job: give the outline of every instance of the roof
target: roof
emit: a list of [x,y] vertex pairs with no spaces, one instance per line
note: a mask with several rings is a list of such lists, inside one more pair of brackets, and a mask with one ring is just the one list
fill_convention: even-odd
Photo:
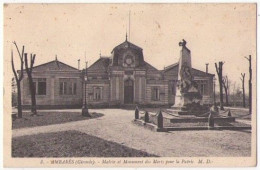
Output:
[[110,62],[110,58],[108,57],[100,57],[97,61],[92,64],[92,65],[87,69],[91,71],[92,70],[96,70],[101,71],[101,70],[105,71],[103,70],[107,70],[108,67]]
[[55,71],[53,70],[58,71],[81,71],[77,69],[62,62],[57,60],[54,60],[43,64],[41,64],[37,66],[33,67],[33,71],[53,71],[51,70]]
[[[213,74],[207,73],[203,71],[193,68],[192,68],[191,72],[193,72],[191,73],[197,76],[216,76]],[[173,69],[177,69],[178,71],[179,63],[178,61],[177,63],[175,63],[164,68],[166,69],[162,70],[163,73],[165,73]]]
[[148,73],[159,73],[161,72],[150,64],[145,61],[144,62],[144,66],[147,70]]
[[175,63],[171,65],[165,67],[165,70],[167,70],[176,66],[178,66],[179,63],[177,63],[179,62]]
[[127,40],[117,46],[115,48],[114,46],[113,52],[115,49],[119,49],[128,47],[139,50],[142,50],[142,48],[130,42],[126,39]]

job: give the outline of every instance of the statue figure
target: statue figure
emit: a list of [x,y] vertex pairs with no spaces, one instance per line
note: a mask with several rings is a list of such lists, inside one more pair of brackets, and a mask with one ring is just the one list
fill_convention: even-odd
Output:
[[190,89],[193,88],[197,89],[198,87],[197,83],[194,80],[193,82],[193,77],[191,73],[190,67],[188,66],[186,62],[182,65],[180,72],[180,78],[182,78],[178,81],[177,86],[177,87],[181,89],[180,90],[181,93],[185,93],[189,92]]
[[183,39],[182,42],[179,42],[179,46],[181,46],[185,47],[187,42]]
[[181,80],[185,80],[192,81],[193,78],[189,67],[187,64],[187,62],[184,62],[181,68],[180,73]]

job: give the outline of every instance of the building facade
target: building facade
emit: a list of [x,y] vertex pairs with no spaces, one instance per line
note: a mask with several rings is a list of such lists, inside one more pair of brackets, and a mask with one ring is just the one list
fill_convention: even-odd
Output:
[[[119,107],[127,105],[161,106],[172,106],[174,103],[178,77],[179,64],[176,63],[166,67],[162,70],[157,69],[144,60],[143,49],[133,44],[126,39],[125,41],[114,48],[109,57],[101,57],[86,70],[79,70],[61,62],[56,60],[34,67],[32,77],[33,75],[36,92],[36,98],[37,106],[41,108],[81,108],[85,98],[89,107]],[[213,100],[213,79],[214,75],[192,68],[192,74],[199,87],[199,90],[203,97],[202,104],[212,104]],[[31,102],[30,93],[26,72],[22,81],[22,103],[25,107],[30,106]]]
[[[79,70],[61,62],[56,59],[56,60],[34,67],[33,70],[32,75],[36,92],[36,102],[38,108],[78,108],[82,106],[82,89],[83,85],[82,76],[82,71]],[[31,103],[31,99],[28,78],[26,72],[24,72],[24,77],[21,83],[22,95],[22,104],[25,108],[30,107]]]
[[[101,57],[87,69],[87,73],[85,75],[87,81],[85,81],[86,91],[85,95],[90,106],[118,106],[136,104],[140,105],[153,106],[166,105],[170,106],[174,104],[178,75],[178,70],[179,64],[177,63],[171,65],[162,70],[158,70],[145,61],[142,48],[139,47],[133,44],[126,39],[126,41],[115,47],[112,51],[110,57]],[[214,75],[192,68],[192,73],[201,93],[203,97],[202,104],[212,104],[213,90],[213,79]]]

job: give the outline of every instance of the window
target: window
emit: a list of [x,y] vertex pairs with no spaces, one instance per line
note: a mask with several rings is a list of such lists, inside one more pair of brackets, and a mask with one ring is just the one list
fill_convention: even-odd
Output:
[[98,101],[101,100],[102,100],[102,87],[94,87],[93,92],[94,90],[94,98],[93,99]]
[[61,78],[60,80],[59,87],[59,94],[62,95],[76,95],[77,86],[76,79],[65,78]]
[[60,95],[64,95],[67,94],[67,90],[66,92],[67,86],[67,82],[60,82]]
[[36,94],[41,95],[46,95],[46,81],[44,82],[38,82],[38,93]]
[[33,81],[34,86],[35,90],[35,94],[38,95],[46,95],[46,78],[34,78]]
[[157,87],[153,87],[152,90],[152,100],[156,101],[160,100],[159,95],[159,88]]
[[196,81],[198,85],[198,89],[201,95],[207,95],[208,93],[208,81],[206,80],[198,80]]
[[75,95],[76,93],[76,83],[75,83],[71,82],[73,83],[68,83],[68,90],[69,88],[68,93],[70,95]]

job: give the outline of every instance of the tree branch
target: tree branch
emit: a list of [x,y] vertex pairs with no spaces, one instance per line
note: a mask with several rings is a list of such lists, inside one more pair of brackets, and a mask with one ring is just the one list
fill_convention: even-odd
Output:
[[24,54],[25,60],[25,67],[27,74],[30,74],[28,66],[28,62],[27,53]]
[[249,62],[250,59],[247,57],[243,57],[246,58]]
[[13,58],[13,49],[11,52],[11,59],[12,69],[15,76],[16,82],[20,81],[19,80],[17,74],[15,70]]
[[215,63],[215,66],[217,74],[219,74],[217,63]]
[[15,41],[13,43],[15,46],[19,55],[21,63],[21,74],[19,75],[19,79],[17,75],[17,77],[19,81],[21,81],[23,77],[23,67],[24,63],[23,59],[24,53],[24,45],[22,48],[22,53],[20,53],[19,49]]
[[21,73],[19,79],[19,81],[21,81],[23,77],[23,69],[24,63],[23,58],[22,56],[21,63]]
[[[30,54],[30,66],[29,71],[32,72],[33,67],[35,60],[36,54]],[[28,63],[27,62],[27,64],[28,64]]]
[[23,59],[24,47],[24,45],[22,49],[22,54],[21,54],[17,45],[15,41],[12,43],[15,45],[18,52],[19,56],[21,60]]

